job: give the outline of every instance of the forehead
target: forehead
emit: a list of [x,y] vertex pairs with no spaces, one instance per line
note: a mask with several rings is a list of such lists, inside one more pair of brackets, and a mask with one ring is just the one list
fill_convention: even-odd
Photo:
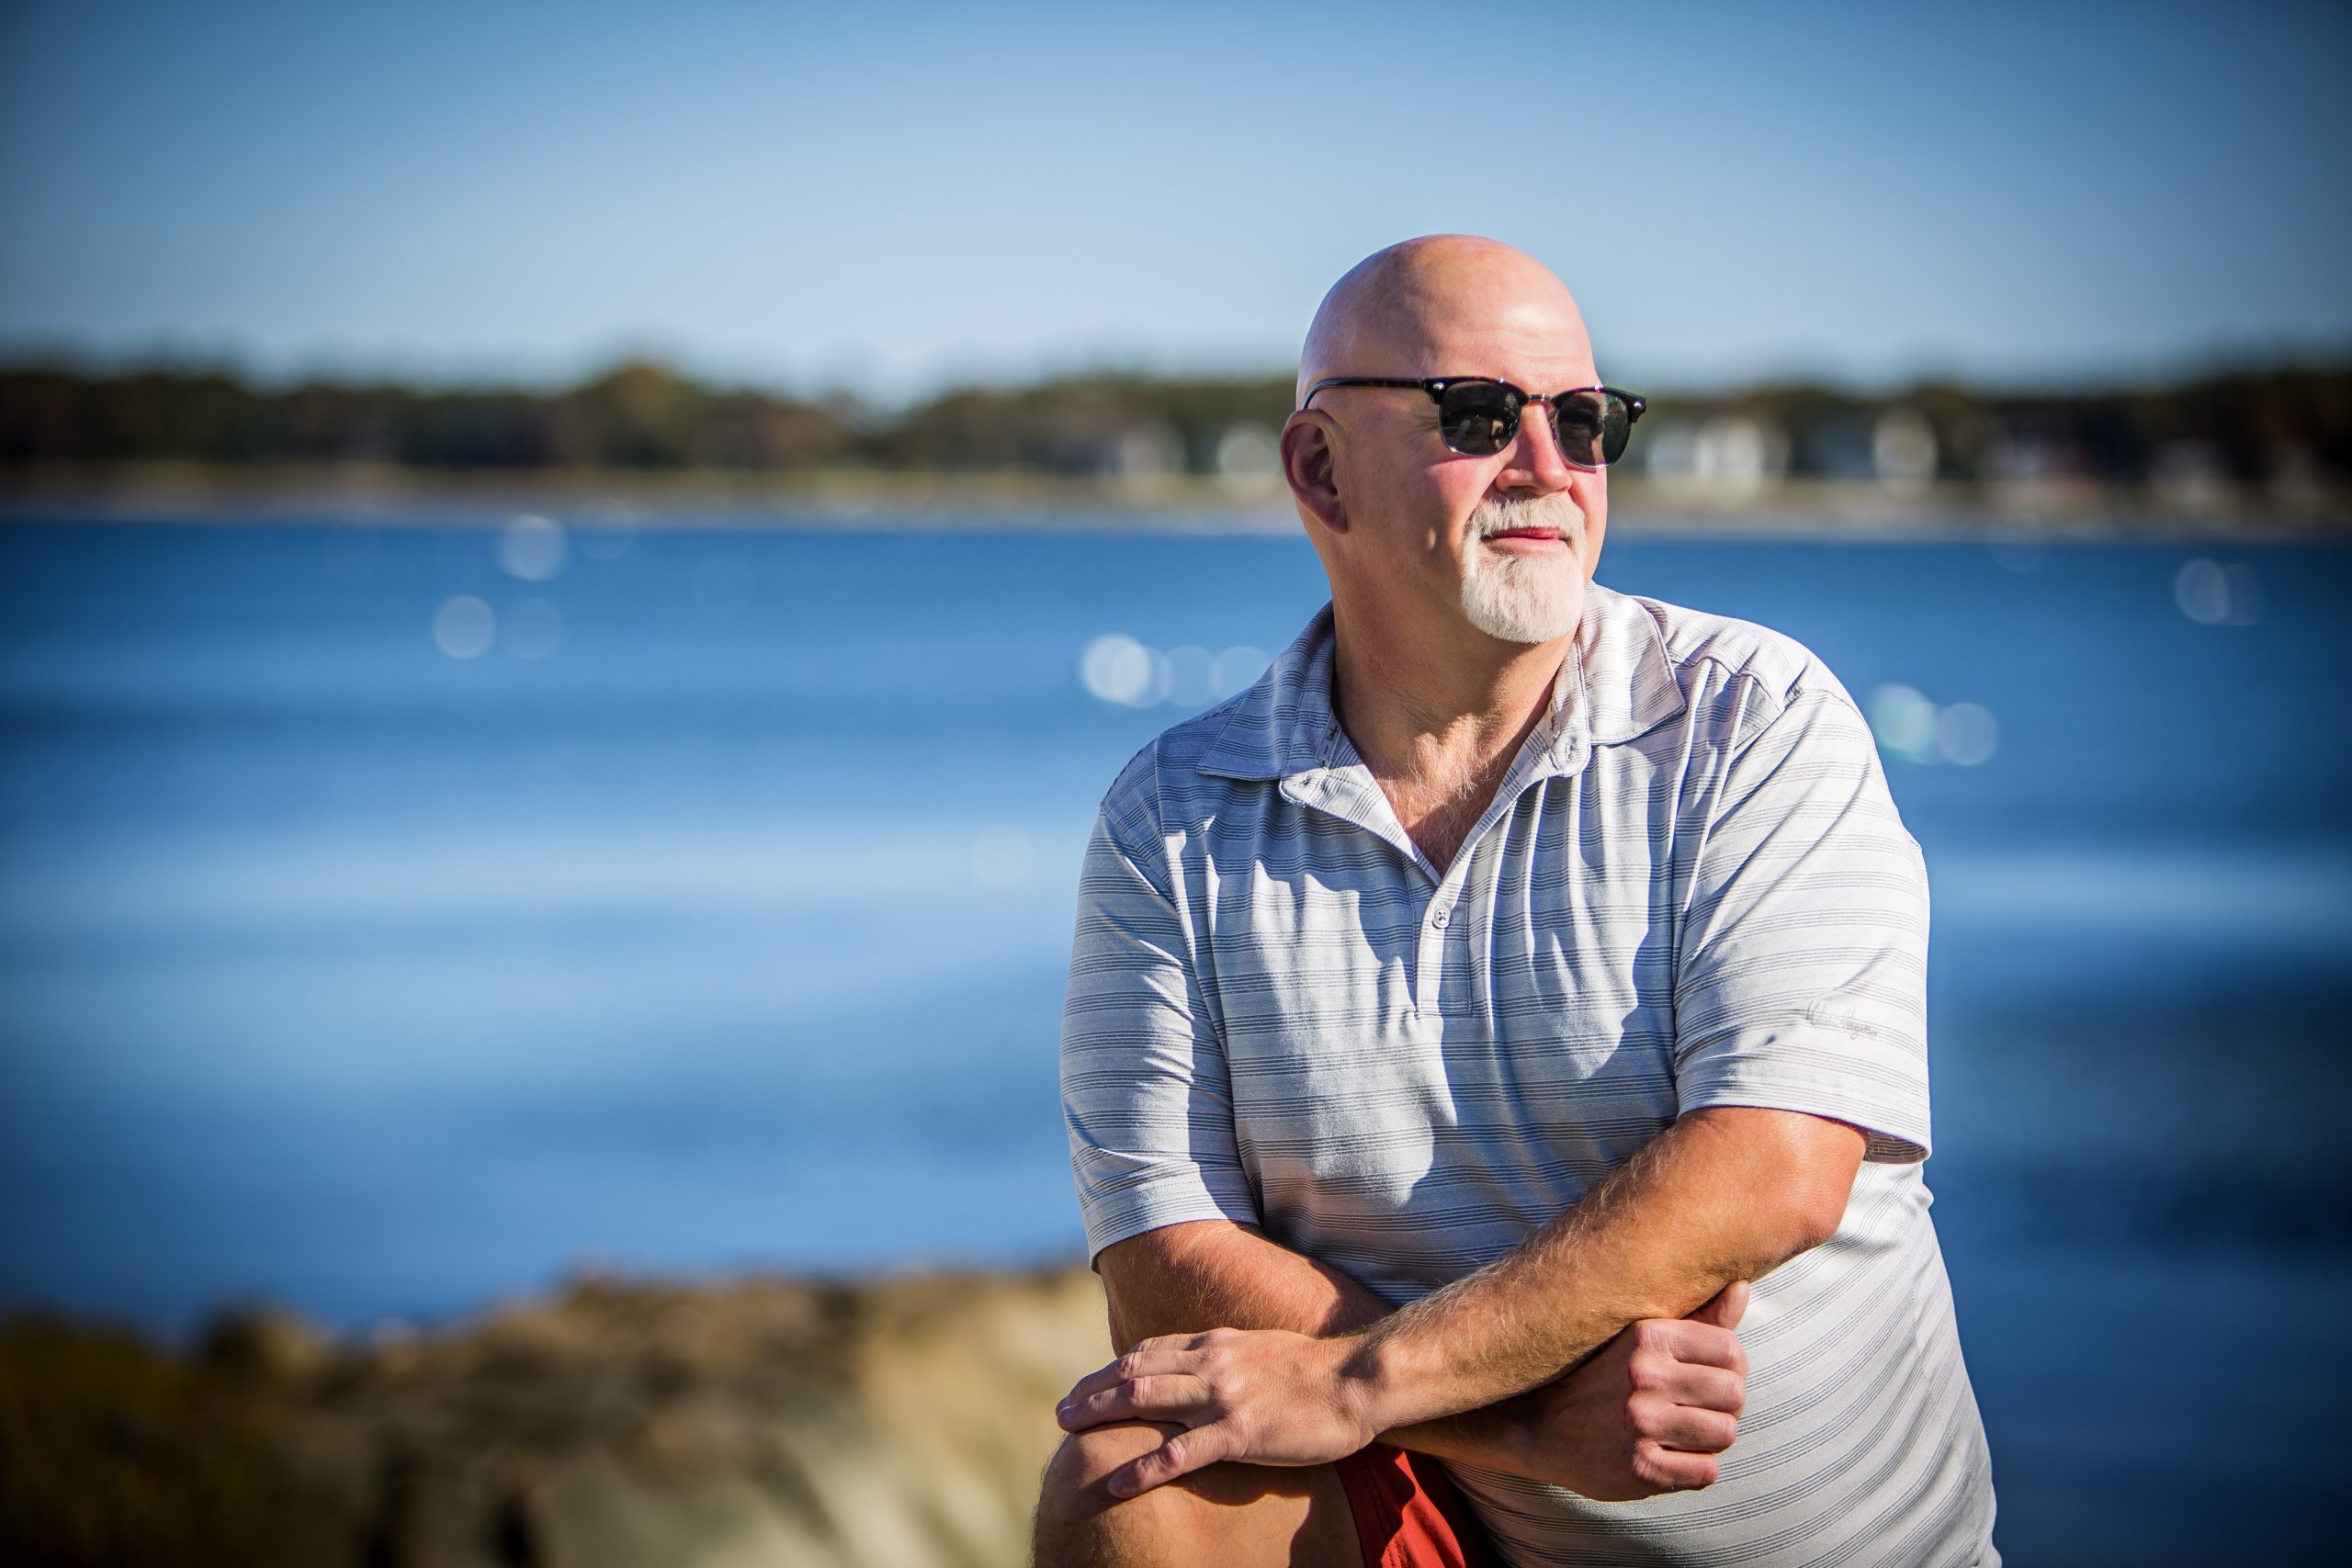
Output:
[[1537,392],[1589,385],[1599,379],[1591,347],[1580,318],[1564,294],[1474,292],[1462,296],[1440,296],[1423,301],[1414,317],[1407,345],[1418,360],[1413,374],[1497,377]]

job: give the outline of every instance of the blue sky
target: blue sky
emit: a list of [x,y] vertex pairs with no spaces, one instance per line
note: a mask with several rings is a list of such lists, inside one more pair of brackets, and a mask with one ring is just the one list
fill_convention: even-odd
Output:
[[2165,373],[2221,359],[2352,352],[2352,7],[2319,5],[1406,6],[589,4],[17,4],[0,5],[0,357],[216,360],[274,377],[316,372],[551,381],[645,352],[706,374],[796,389],[843,383],[883,397],[1109,362],[1172,369],[1260,369],[1287,363],[1322,289],[1362,254],[1398,236],[1446,229],[1494,233],[1547,260],[1580,296],[1612,380],[1689,387],[1801,372],[1873,385],[1928,373],[2041,384]]

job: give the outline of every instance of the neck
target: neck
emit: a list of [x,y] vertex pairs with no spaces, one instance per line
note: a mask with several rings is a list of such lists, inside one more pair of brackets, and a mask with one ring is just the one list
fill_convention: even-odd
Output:
[[1430,628],[1414,635],[1396,617],[1357,613],[1335,596],[1334,711],[1358,752],[1381,780],[1449,786],[1476,779],[1515,752],[1549,709],[1555,681],[1574,643],[1573,635],[1535,645],[1507,643],[1465,626]]

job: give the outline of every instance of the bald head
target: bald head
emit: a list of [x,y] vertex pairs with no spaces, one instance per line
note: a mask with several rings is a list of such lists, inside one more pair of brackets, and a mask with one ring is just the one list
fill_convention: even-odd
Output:
[[1466,345],[1540,346],[1548,355],[1591,363],[1589,342],[1574,299],[1555,275],[1531,256],[1501,243],[1475,236],[1448,234],[1409,239],[1374,253],[1344,275],[1323,299],[1303,345],[1297,385],[1298,399],[1319,378],[1340,375],[1413,376],[1496,374],[1486,365],[1432,363],[1440,354],[1461,354]]
[[[1415,671],[1464,671],[1521,658],[1532,648],[1551,649],[1528,666],[1532,692],[1558,671],[1557,642],[1575,629],[1606,527],[1607,492],[1603,468],[1571,464],[1555,413],[1518,422],[1495,447],[1452,446],[1438,406],[1400,388],[1334,387],[1286,420],[1281,442],[1285,476],[1301,519],[1331,582],[1340,663],[1358,691],[1423,680]],[[1351,269],[1322,300],[1301,354],[1298,397],[1323,378],[1492,378],[1544,398],[1600,382],[1585,325],[1568,290],[1540,263],[1509,245],[1470,235],[1430,235],[1388,246]],[[1458,691],[1428,711],[1473,698]],[[1409,657],[1386,660],[1382,649],[1410,649]]]

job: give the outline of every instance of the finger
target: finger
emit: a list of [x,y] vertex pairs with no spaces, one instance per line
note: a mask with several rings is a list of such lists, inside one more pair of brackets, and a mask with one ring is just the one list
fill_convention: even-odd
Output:
[[1633,1461],[1634,1473],[1645,1484],[1659,1491],[1695,1490],[1713,1483],[1720,1474],[1719,1463],[1713,1455],[1680,1451],[1647,1440],[1637,1446]]
[[1727,1330],[1736,1328],[1747,1307],[1752,1290],[1746,1280],[1734,1280],[1688,1316],[1690,1320],[1711,1325]]
[[1105,1366],[1077,1381],[1061,1403],[1065,1406],[1142,1376],[1193,1371],[1197,1358],[1169,1340],[1145,1341]]
[[1669,1450],[1703,1454],[1719,1453],[1732,1447],[1737,1437],[1737,1422],[1735,1416],[1717,1411],[1683,1406],[1668,1406],[1640,1424],[1645,1437]]
[[1732,1330],[1692,1320],[1681,1320],[1668,1325],[1659,1341],[1677,1361],[1684,1364],[1721,1368],[1744,1375],[1748,1366],[1744,1345]]
[[1683,1363],[1660,1383],[1657,1391],[1673,1404],[1737,1416],[1744,1408],[1747,1380],[1739,1374],[1724,1368]]
[[1114,1497],[1128,1498],[1218,1461],[1227,1456],[1230,1444],[1223,1427],[1212,1424],[1176,1434],[1156,1448],[1112,1472],[1104,1484]]
[[1089,1395],[1066,1402],[1057,1409],[1057,1418],[1063,1430],[1074,1432],[1109,1421],[1134,1418],[1161,1420],[1180,1418],[1205,1408],[1212,1402],[1209,1387],[1202,1379],[1185,1374],[1150,1374]]
[[1120,1361],[1114,1361],[1082,1377],[1074,1383],[1060,1402],[1060,1408],[1066,1409],[1094,1394],[1104,1392],[1125,1380]]

